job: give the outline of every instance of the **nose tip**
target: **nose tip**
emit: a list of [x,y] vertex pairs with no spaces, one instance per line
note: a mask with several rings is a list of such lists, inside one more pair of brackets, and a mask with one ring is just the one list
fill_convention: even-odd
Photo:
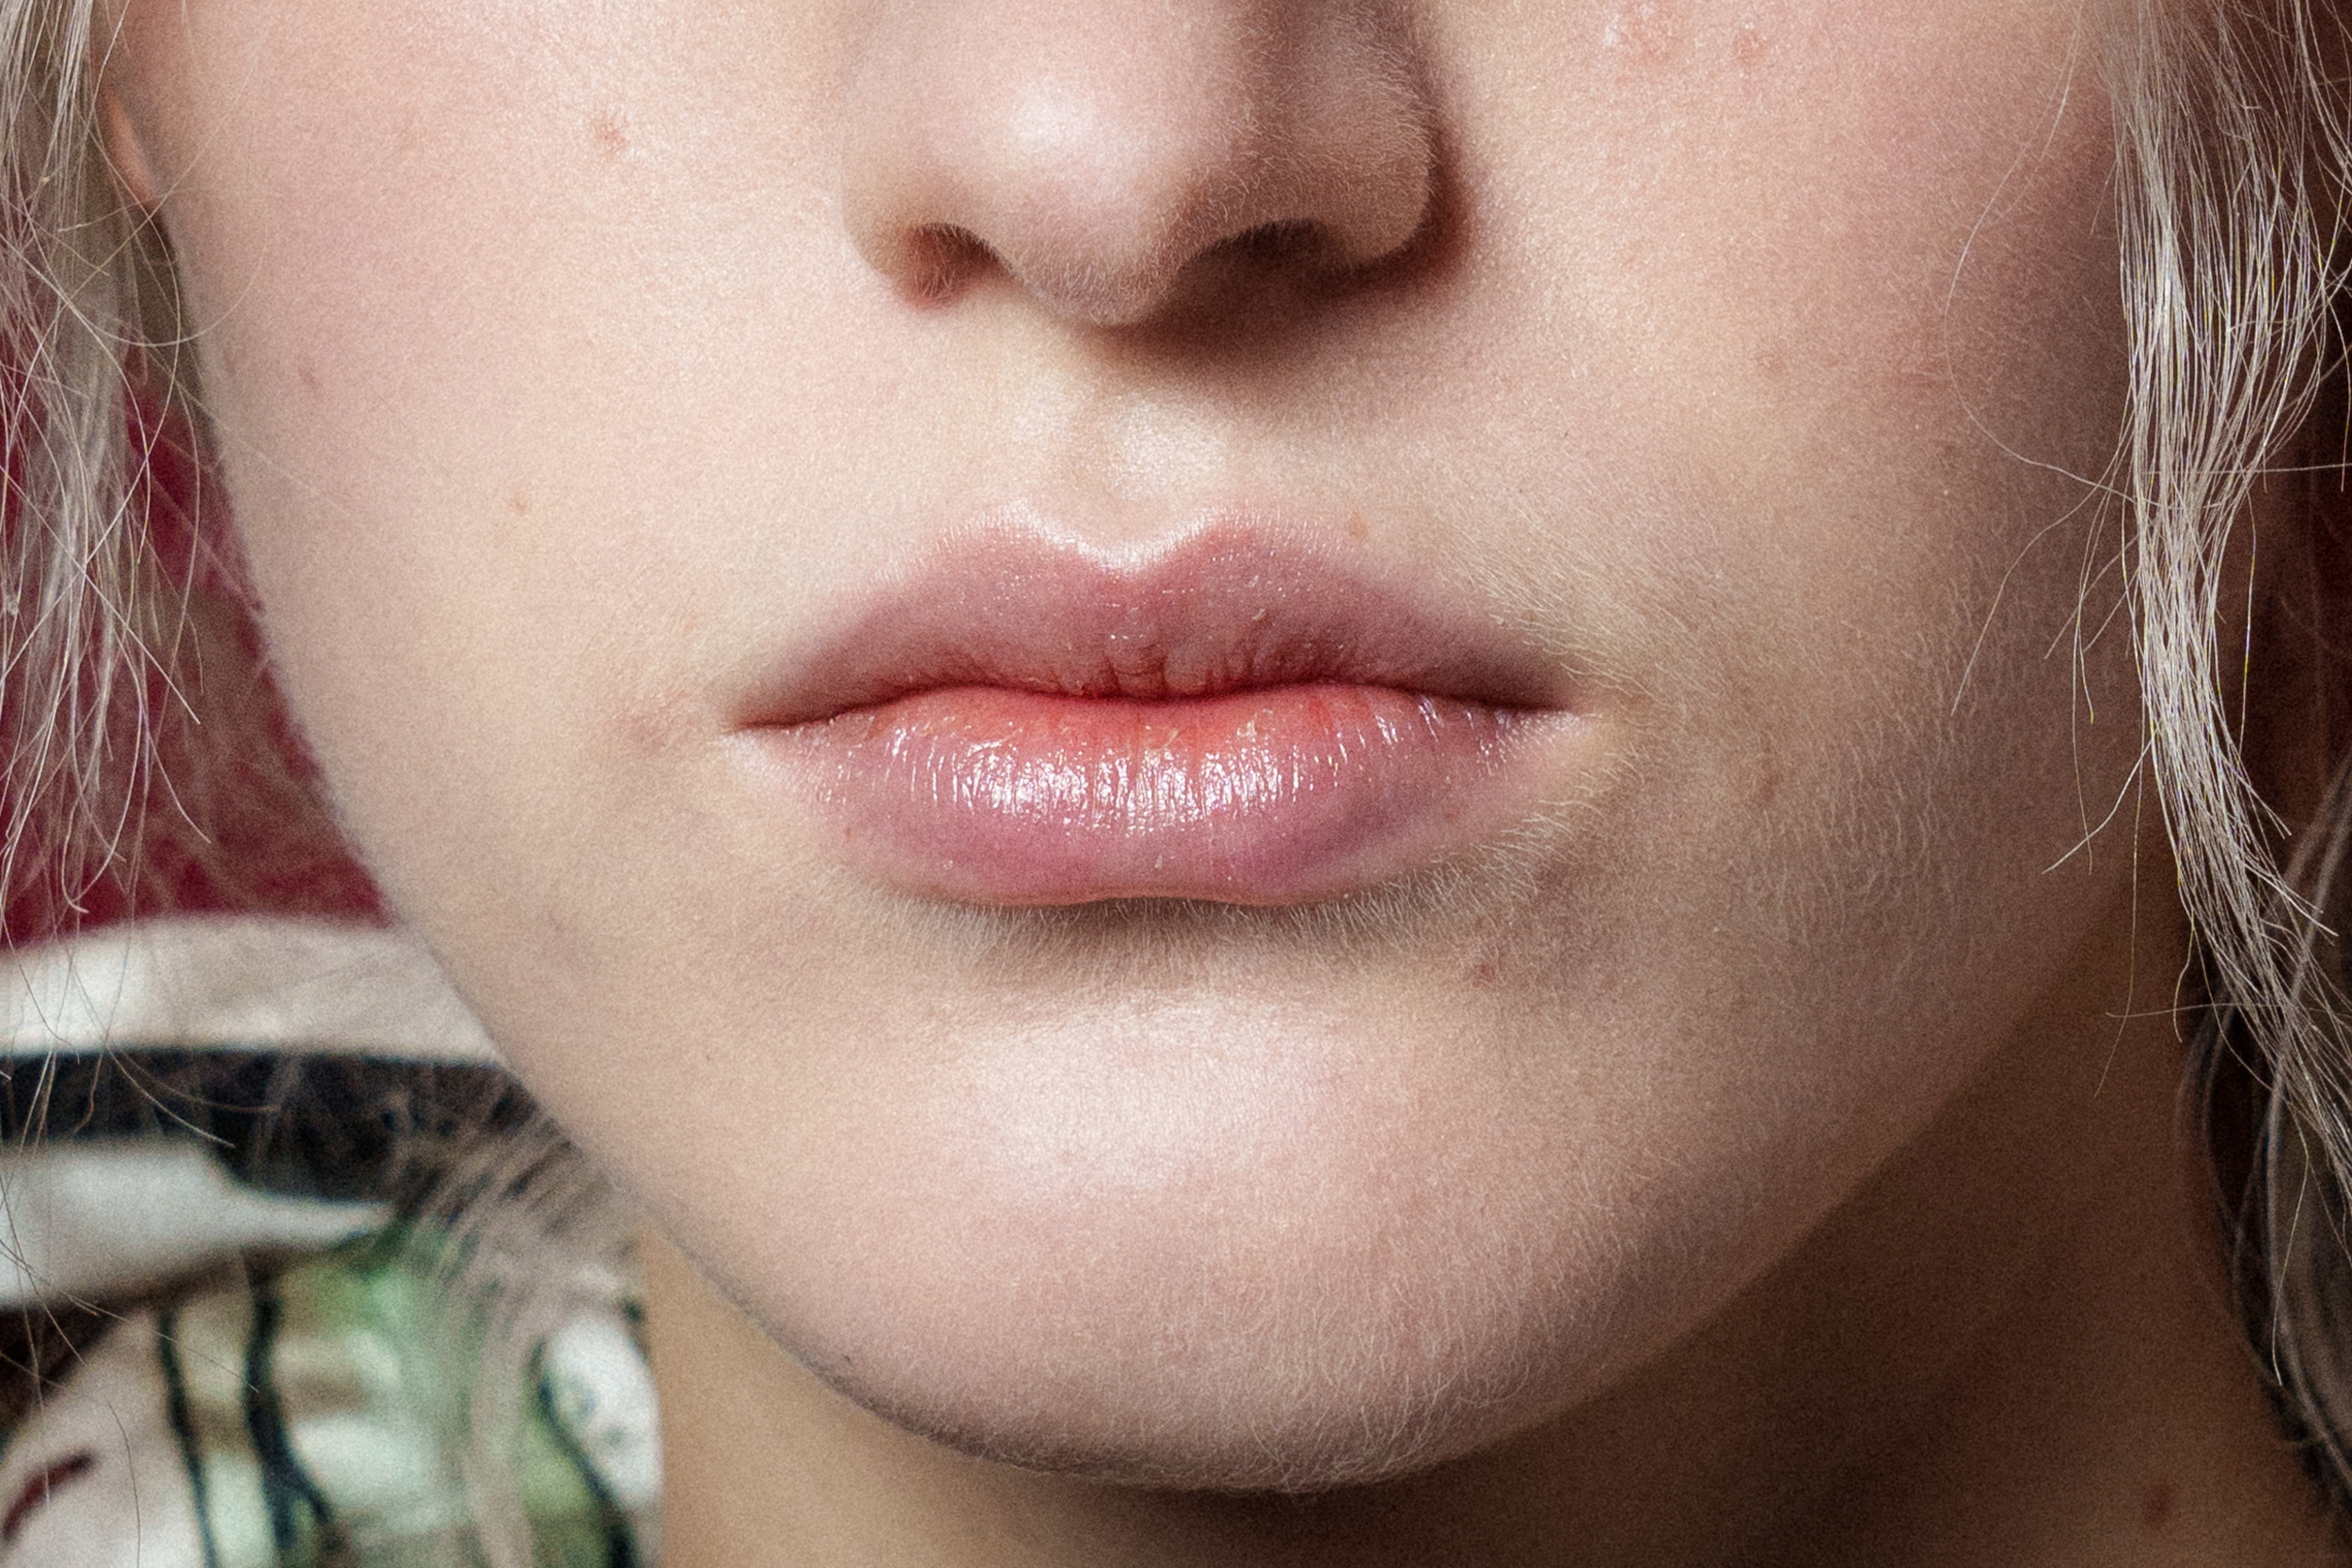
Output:
[[1093,326],[1131,325],[1162,312],[1188,278],[1225,258],[1305,273],[1362,268],[1407,245],[1425,219],[1433,176],[1433,133],[1406,30],[1385,8],[1350,0],[1301,6],[1295,0],[900,0],[883,5],[852,81],[845,128],[843,201],[850,235],[868,262],[910,293],[938,298],[993,265],[1055,314]]

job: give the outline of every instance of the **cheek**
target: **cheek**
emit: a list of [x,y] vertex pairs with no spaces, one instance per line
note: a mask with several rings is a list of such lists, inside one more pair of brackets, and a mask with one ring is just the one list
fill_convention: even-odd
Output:
[[[1850,8],[1796,4],[1727,8],[1643,2],[1612,10],[1586,92],[1567,92],[1531,64],[1525,79],[1492,71],[1460,87],[1466,179],[1491,195],[1479,233],[1494,253],[1488,308],[1523,330],[1489,330],[1491,385],[1458,526],[1471,533],[1497,492],[1549,514],[1520,557],[1485,581],[1590,666],[1643,695],[1661,728],[1648,740],[1707,791],[1682,791],[1694,842],[1747,842],[1756,876],[1816,905],[1865,895],[1886,941],[1851,929],[1839,944],[1883,952],[1921,921],[1899,904],[1962,897],[1962,863],[2049,866],[2106,815],[2129,779],[2140,736],[2116,518],[2099,492],[2121,434],[2125,368],[2111,198],[2113,133],[2096,73],[2098,18],[2035,5],[1874,10],[1862,33]],[[2046,906],[2077,920],[2093,889],[2022,887],[1946,917],[2014,921]],[[1587,39],[1554,15],[1514,58],[1556,63]]]
[[[839,51],[726,8],[444,8],[219,4],[136,8],[151,40],[133,55],[172,64],[142,85],[171,168],[168,222],[188,284],[222,454],[284,685],[355,820],[422,825],[472,818],[485,771],[509,808],[549,811],[546,788],[491,757],[511,750],[575,768],[583,750],[639,756],[668,730],[675,670],[642,657],[648,644],[691,640],[707,617],[693,592],[735,560],[712,516],[788,530],[803,451],[834,406],[816,370],[840,356],[811,345],[806,310],[778,308],[788,278],[839,263],[846,248],[827,238],[824,145],[789,112],[830,90],[802,65]],[[775,325],[747,356],[745,324]],[[446,839],[405,827],[421,847]]]

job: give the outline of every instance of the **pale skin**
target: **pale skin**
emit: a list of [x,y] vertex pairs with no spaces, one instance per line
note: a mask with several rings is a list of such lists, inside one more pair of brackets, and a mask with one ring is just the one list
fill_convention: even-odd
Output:
[[[182,264],[220,463],[280,679],[357,847],[545,1101],[644,1208],[650,1330],[666,1407],[665,1563],[2296,1563],[2329,1560],[2333,1529],[2273,1422],[2227,1301],[2206,1175],[2176,1113],[2182,926],[2160,838],[2129,793],[2138,731],[2123,640],[2074,617],[2122,375],[2099,12],[2051,0],[1570,5],[1277,0],[129,0],[104,75],[112,153]],[[1213,509],[1241,505],[1435,589],[1572,686],[1581,727],[1512,832],[1314,909],[1128,902],[1043,911],[936,898],[864,874],[741,767],[726,697],[860,588],[977,510],[1018,508],[1095,548],[1150,553]]]

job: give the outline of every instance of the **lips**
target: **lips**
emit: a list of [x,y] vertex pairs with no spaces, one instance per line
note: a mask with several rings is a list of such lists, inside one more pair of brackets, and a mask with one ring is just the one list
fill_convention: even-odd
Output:
[[1409,875],[1505,832],[1533,810],[1545,741],[1577,723],[1556,670],[1511,638],[1337,545],[1280,536],[1246,522],[1224,522],[1139,560],[1122,560],[1022,527],[984,528],[952,537],[861,600],[744,701],[739,733],[763,771],[827,823],[850,869],[917,893],[967,902],[1032,906],[1158,896],[1268,905],[1335,898]]

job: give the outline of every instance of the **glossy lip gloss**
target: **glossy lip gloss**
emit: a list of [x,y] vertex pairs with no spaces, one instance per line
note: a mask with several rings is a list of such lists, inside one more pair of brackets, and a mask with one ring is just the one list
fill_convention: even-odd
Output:
[[814,800],[852,869],[923,894],[978,903],[1038,905],[1152,896],[1279,905],[1343,896],[1435,863],[1509,829],[1532,810],[1542,738],[1576,722],[1554,674],[1513,641],[1326,550],[1281,543],[1243,523],[1208,528],[1142,562],[1123,562],[1020,530],[959,535],[870,599],[749,702],[740,732],[799,798]]

